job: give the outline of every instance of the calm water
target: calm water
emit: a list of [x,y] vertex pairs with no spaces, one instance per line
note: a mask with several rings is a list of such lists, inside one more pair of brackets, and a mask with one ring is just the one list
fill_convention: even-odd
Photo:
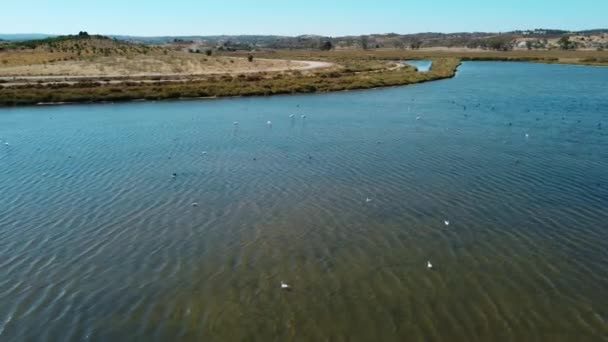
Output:
[[[17,108],[0,111],[0,341],[245,340],[388,341],[608,341],[608,68],[482,62],[464,63],[454,79],[406,87],[315,95],[195,101]],[[279,289],[281,280],[292,286],[292,292]],[[436,267],[427,270],[427,259]]]
[[419,72],[426,72],[430,70],[432,64],[432,60],[406,60],[408,61],[404,61],[404,63],[411,65],[417,68]]

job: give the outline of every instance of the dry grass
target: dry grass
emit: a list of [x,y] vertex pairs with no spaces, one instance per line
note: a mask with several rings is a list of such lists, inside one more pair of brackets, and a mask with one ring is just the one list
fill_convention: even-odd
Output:
[[81,60],[101,56],[134,56],[158,53],[165,53],[169,51],[161,47],[153,47],[113,40],[105,37],[101,38],[92,37],[86,38],[67,38],[47,39],[43,40],[18,43],[0,43],[0,67],[4,67],[24,65],[24,66],[74,60]]
[[[241,57],[233,57],[215,56],[209,57],[199,54],[172,52],[167,54],[123,55],[84,57],[45,63],[13,64],[15,63],[0,64],[0,77],[19,76],[76,76],[99,77],[126,76],[145,76],[171,74],[197,75],[204,74],[233,73],[249,73],[253,72],[287,70],[302,67],[307,64],[280,60],[255,59],[252,63]],[[32,53],[18,53],[27,56]]]
[[312,60],[329,60],[333,61],[350,60],[384,60],[438,58],[457,58],[463,60],[500,60],[529,61],[547,63],[583,64],[608,65],[608,51],[582,50],[567,51],[563,50],[533,50],[497,51],[470,49],[443,49],[402,50],[394,49],[356,50],[339,50],[329,51],[307,50],[284,50],[259,53],[259,57]]

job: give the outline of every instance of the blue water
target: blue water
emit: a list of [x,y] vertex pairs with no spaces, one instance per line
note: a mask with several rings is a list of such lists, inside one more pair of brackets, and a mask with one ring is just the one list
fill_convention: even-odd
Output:
[[[464,62],[454,79],[403,87],[323,94],[230,99],[11,108],[0,112],[0,341],[55,340],[64,341],[147,340],[241,341],[245,340],[480,341],[606,341],[608,329],[608,68],[518,63]],[[291,285],[292,291],[280,290],[281,280]]]
[[408,60],[403,63],[416,67],[419,72],[425,72],[429,71],[432,65],[432,61],[430,60]]

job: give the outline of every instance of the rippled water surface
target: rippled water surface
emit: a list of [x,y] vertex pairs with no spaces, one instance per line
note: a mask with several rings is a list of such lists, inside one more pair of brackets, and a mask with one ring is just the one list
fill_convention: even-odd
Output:
[[[0,341],[104,341],[141,340],[269,341],[273,340],[356,341],[607,341],[608,332],[608,68],[483,62],[463,64],[454,79],[406,87],[315,95],[170,102],[15,108],[0,111]],[[279,289],[281,280],[292,286],[291,292]]]

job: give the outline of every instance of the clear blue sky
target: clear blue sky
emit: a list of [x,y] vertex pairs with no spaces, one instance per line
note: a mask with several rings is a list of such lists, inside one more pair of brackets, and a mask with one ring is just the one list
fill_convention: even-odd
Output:
[[349,1],[343,0],[219,0],[213,1],[195,0],[3,0],[0,6],[0,33],[47,33],[64,34],[85,30],[91,33],[141,35],[145,36],[160,35],[264,34],[297,35],[302,34],[341,35],[394,32],[398,33],[433,32],[487,31],[497,32],[517,29],[546,28],[557,28],[573,30],[608,27],[608,0],[579,0],[575,1],[555,0],[400,0]]

